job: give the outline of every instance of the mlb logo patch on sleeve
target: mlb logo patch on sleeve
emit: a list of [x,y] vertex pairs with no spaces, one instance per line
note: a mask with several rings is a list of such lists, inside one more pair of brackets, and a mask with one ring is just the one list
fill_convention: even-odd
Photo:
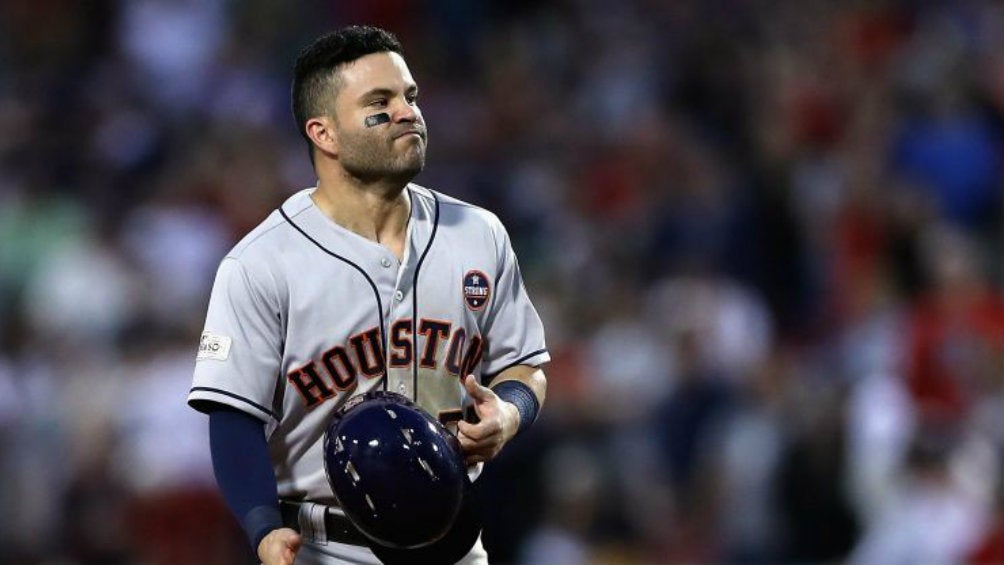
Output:
[[232,340],[230,337],[216,334],[205,330],[201,335],[197,360],[214,360],[223,361],[228,358]]

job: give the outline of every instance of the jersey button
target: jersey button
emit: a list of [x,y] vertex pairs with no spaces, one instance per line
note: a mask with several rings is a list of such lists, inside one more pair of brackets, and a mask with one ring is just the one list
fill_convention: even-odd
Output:
[[394,296],[397,301],[399,301],[403,300],[404,295],[402,291],[398,290],[399,291],[396,291]]
[[386,268],[390,267],[392,264],[391,260],[384,256],[381,260],[381,265]]

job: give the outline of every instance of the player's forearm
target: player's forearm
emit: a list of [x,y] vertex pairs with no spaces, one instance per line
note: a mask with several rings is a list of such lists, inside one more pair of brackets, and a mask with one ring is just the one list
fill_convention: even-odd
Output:
[[210,446],[216,479],[226,502],[244,529],[253,548],[257,549],[263,537],[282,525],[276,493],[276,479],[272,469],[264,434],[263,423],[252,416],[238,411],[222,407],[210,413]]
[[546,377],[542,369],[525,365],[516,365],[501,372],[490,382],[489,387],[493,388],[505,381],[511,380],[521,382],[530,388],[533,392],[537,400],[542,407],[545,401],[546,396],[547,382]]
[[495,377],[489,387],[504,401],[515,407],[518,418],[518,431],[525,431],[536,419],[543,405],[546,394],[546,377],[540,368],[522,365],[517,365],[507,369]]

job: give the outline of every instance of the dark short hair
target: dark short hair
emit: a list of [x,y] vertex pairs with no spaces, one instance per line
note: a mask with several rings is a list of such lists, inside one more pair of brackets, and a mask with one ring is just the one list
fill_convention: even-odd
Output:
[[389,52],[402,53],[401,44],[393,34],[385,30],[370,26],[349,26],[319,37],[301,51],[296,60],[291,90],[292,110],[300,134],[306,138],[305,125],[310,118],[323,113],[322,103],[328,82],[332,77],[332,73],[340,66],[372,53]]

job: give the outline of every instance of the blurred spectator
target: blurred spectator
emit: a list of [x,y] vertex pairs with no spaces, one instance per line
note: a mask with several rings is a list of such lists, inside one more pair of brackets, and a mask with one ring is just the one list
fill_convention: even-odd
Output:
[[803,383],[795,386],[802,389],[795,398],[798,410],[791,416],[796,424],[790,427],[791,437],[781,457],[775,477],[786,541],[783,560],[787,562],[827,562],[840,559],[851,549],[859,533],[859,526],[847,495],[844,474],[845,441],[840,391],[829,385]]
[[163,109],[176,113],[195,110],[206,99],[219,48],[223,45],[229,32],[226,5],[222,0],[184,0],[180,2],[161,0],[138,0],[121,3],[119,34],[120,49],[139,69],[140,81],[147,90],[147,94]]
[[[186,397],[190,383],[186,377],[194,368],[189,341],[195,337],[191,333],[136,335],[131,342],[121,369],[122,385],[118,392],[120,403],[113,422],[119,441],[111,462],[126,487],[122,501],[128,521],[128,532],[132,550],[142,562],[154,565],[205,562],[225,564],[242,562],[248,558],[243,533],[228,511],[216,488],[209,451],[208,428],[205,418],[175,399]],[[128,403],[127,399],[164,399],[160,402]]]
[[157,298],[149,305],[150,313],[165,326],[197,318],[206,301],[204,291],[212,282],[212,277],[221,256],[226,253],[230,237],[220,216],[193,204],[164,202],[141,208],[134,213],[123,237],[130,256],[138,262],[147,276],[148,291]]
[[15,184],[0,194],[0,294],[0,316],[17,316],[21,300],[31,278],[35,276],[40,264],[65,246],[75,244],[84,234],[89,222],[82,205],[77,199],[44,189]]
[[642,297],[634,296],[633,289],[622,287],[614,290],[604,306],[604,319],[592,332],[586,348],[586,375],[589,379],[590,395],[596,399],[602,399],[602,412],[596,416],[601,419],[613,423],[639,422],[659,399],[667,395],[674,385],[677,369],[675,356],[647,321],[642,308]]
[[586,565],[592,562],[589,537],[596,518],[601,483],[598,474],[598,462],[588,449],[571,445],[558,448],[550,454],[545,464],[544,493],[546,510],[540,527],[524,541],[519,562],[528,565],[545,563],[557,565]]
[[965,7],[947,7],[920,14],[912,44],[907,47],[910,57],[902,68],[907,95],[916,101],[901,124],[891,155],[896,170],[930,197],[946,221],[981,232],[1000,220],[1001,153],[1004,147],[999,125],[989,121],[976,104],[976,100],[964,90],[970,86],[967,58],[967,43],[972,39]]
[[975,240],[957,229],[946,226],[933,226],[922,234],[922,248],[930,282],[928,289],[912,307],[909,340],[909,362],[906,375],[909,389],[925,422],[953,422],[966,417],[975,399],[979,383],[991,380],[1004,354],[1004,296],[990,285],[984,271],[984,257]]
[[846,470],[849,492],[857,515],[863,524],[870,524],[887,508],[913,436],[917,418],[914,407],[902,380],[885,373],[871,373],[862,375],[854,384],[848,403],[848,411],[846,416],[848,440]]
[[999,481],[994,493],[992,513],[989,525],[985,530],[983,534],[967,556],[965,562],[974,565],[991,565],[1004,562],[1004,498],[1002,498],[1002,487],[1004,481]]
[[912,445],[906,459],[904,474],[885,512],[867,529],[849,557],[849,563],[859,565],[878,563],[897,565],[920,563],[960,563],[976,545],[987,518],[981,503],[973,499],[953,481],[949,465],[952,454],[952,441],[940,434],[921,433]]
[[756,291],[733,280],[707,273],[699,273],[653,281],[647,296],[646,322],[661,335],[673,339],[682,333],[692,333],[697,365],[717,373],[717,377],[733,382],[747,380],[756,367],[767,360],[774,338],[774,330],[771,314]]
[[111,465],[114,459],[112,455],[117,446],[117,437],[113,430],[103,427],[99,429],[86,428],[79,445],[86,446],[75,463],[77,471],[69,480],[60,514],[61,539],[66,545],[64,553],[83,563],[127,564],[131,560],[130,551],[135,540],[129,538],[127,499],[127,490],[123,484],[121,474]]
[[[665,517],[668,535],[650,541],[662,544],[657,553],[660,560],[669,562],[702,561],[717,557],[712,538],[715,510],[718,500],[708,473],[711,448],[718,443],[722,419],[732,410],[733,392],[719,373],[701,355],[698,334],[691,329],[685,329],[677,335],[675,343],[678,361],[677,385],[666,399],[653,409],[648,433],[652,435],[665,481],[669,485],[672,504],[671,515]],[[655,529],[652,534],[658,535],[659,529]]]
[[719,500],[718,514],[723,562],[742,564],[777,563],[782,560],[786,540],[780,512],[778,486],[775,480],[789,440],[784,426],[790,399],[786,397],[786,380],[792,376],[779,357],[764,362],[737,393],[734,410],[722,420],[720,437],[715,446],[713,469]]
[[40,338],[65,347],[74,347],[96,353],[110,350],[113,343],[138,315],[141,296],[137,274],[126,261],[122,251],[116,248],[117,242],[106,233],[83,235],[77,240],[44,259],[25,290],[24,307],[33,330]]

